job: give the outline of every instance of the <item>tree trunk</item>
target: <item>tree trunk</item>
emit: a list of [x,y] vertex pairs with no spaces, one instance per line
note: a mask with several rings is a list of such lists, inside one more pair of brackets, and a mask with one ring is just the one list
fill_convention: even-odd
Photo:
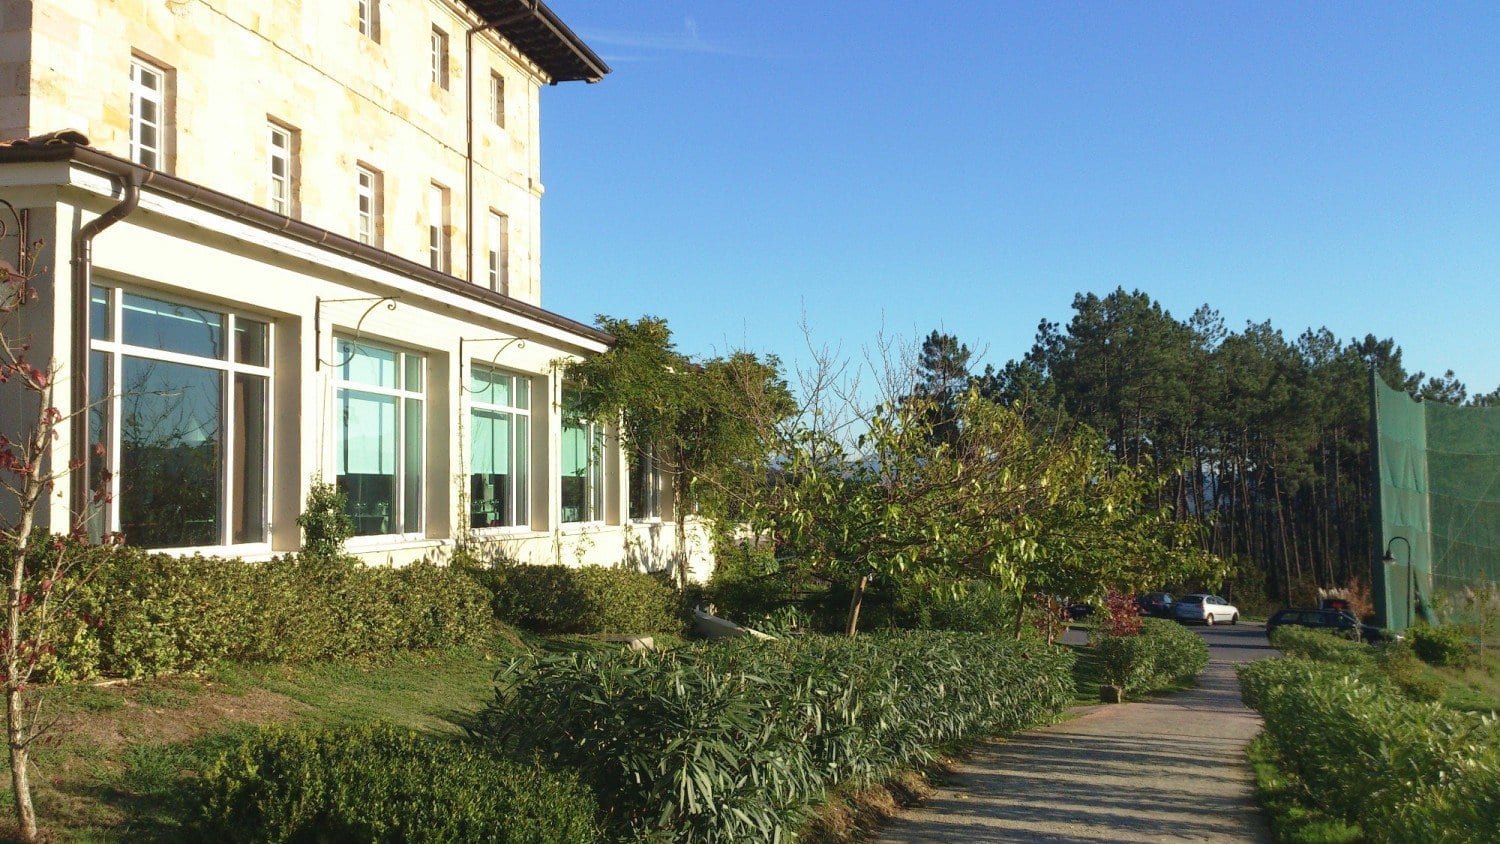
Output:
[[868,575],[862,575],[859,580],[854,590],[847,624],[846,635],[852,637],[856,635],[858,621],[864,595],[869,577]]
[[4,649],[7,728],[7,735],[19,837],[24,843],[38,841],[37,821],[29,783],[29,726],[26,722],[23,669],[20,650],[22,599],[25,582],[25,568],[37,497],[32,489],[37,472],[32,472],[27,480],[17,532],[17,540],[8,587],[6,630],[7,638]]

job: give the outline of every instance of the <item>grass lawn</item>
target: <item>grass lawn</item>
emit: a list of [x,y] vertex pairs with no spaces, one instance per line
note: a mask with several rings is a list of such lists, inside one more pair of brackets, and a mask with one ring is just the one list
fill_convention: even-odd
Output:
[[[189,812],[192,778],[255,726],[276,722],[339,723],[381,721],[430,733],[459,734],[470,717],[489,699],[493,674],[505,659],[539,643],[504,630],[482,649],[395,655],[381,659],[298,666],[228,665],[199,676],[174,676],[118,685],[66,687],[49,691],[47,708],[61,719],[54,741],[36,751],[32,786],[42,827],[64,841],[143,841],[176,839]],[[5,812],[0,835],[10,832],[9,814],[13,806],[7,769],[0,800]]]

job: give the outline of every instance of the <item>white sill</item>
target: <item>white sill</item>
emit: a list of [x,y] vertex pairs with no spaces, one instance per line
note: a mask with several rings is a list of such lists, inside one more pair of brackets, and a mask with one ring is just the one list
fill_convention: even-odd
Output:
[[545,531],[538,531],[528,526],[470,528],[470,535],[475,538],[484,538],[505,539],[546,537],[550,534]]
[[452,539],[444,538],[435,539],[414,535],[381,535],[355,538],[348,540],[343,547],[347,553],[358,554],[443,547],[454,544]]

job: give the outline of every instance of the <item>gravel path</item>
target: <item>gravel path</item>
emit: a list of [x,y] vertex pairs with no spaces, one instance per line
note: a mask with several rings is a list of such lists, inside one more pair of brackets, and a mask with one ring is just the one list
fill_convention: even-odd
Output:
[[924,804],[888,825],[879,841],[891,844],[922,842],[981,842],[1270,841],[1269,833],[1254,800],[1252,776],[1243,749],[1260,728],[1260,718],[1240,702],[1234,664],[1273,655],[1261,625],[1243,625],[1197,629],[1210,643],[1211,661],[1195,689],[1146,702],[1083,708],[1075,719],[984,745],[957,768],[957,773]]

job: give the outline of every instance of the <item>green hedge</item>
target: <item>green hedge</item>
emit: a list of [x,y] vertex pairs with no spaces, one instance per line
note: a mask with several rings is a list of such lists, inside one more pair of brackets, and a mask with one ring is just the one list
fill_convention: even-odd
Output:
[[262,731],[219,760],[201,781],[199,832],[204,840],[245,842],[342,841],[381,842],[495,842],[576,844],[598,840],[597,807],[588,791],[572,776],[505,759],[483,745],[429,737],[388,727],[356,727]]
[[1394,688],[1354,666],[1289,657],[1242,665],[1238,668],[1244,701],[1264,715],[1266,733],[1279,761],[1303,784],[1305,800],[1348,822],[1360,825],[1371,841],[1489,841],[1500,826],[1500,722],[1409,699]]
[[1163,619],[1145,618],[1139,635],[1125,636],[1102,635],[1094,643],[1108,680],[1129,694],[1147,693],[1172,687],[1195,677],[1208,665],[1209,652],[1206,642],[1199,636],[1175,622]]
[[832,787],[874,783],[903,768],[930,761],[938,751],[973,739],[1018,730],[1054,716],[1072,700],[1071,653],[1061,648],[960,633],[907,632],[862,635],[856,638],[812,636],[774,642],[740,640],[647,653],[593,652],[530,656],[503,669],[495,698],[481,716],[479,732],[515,754],[537,753],[575,767],[595,788],[616,836],[668,836],[682,842],[777,840],[792,837],[812,806]]
[[678,597],[674,590],[653,575],[629,569],[586,566],[503,564],[478,572],[480,579],[492,590],[494,615],[502,620],[539,633],[552,634],[653,634],[681,632],[682,624],[677,615]]
[[1430,664],[1444,667],[1465,668],[1474,663],[1474,651],[1460,630],[1454,627],[1432,627],[1419,625],[1409,630],[1413,650],[1420,659]]
[[[350,560],[285,557],[259,563],[225,558],[155,554],[125,546],[67,546],[66,553],[78,555],[71,575],[56,587],[69,612],[56,620],[51,636],[57,646],[40,667],[48,678],[61,681],[110,676],[134,678],[171,671],[200,669],[221,661],[299,662],[402,650],[447,647],[479,643],[493,627],[487,593],[462,570],[420,562],[402,568],[368,567]],[[51,542],[38,544],[38,556],[54,552]]]
[[1371,664],[1373,657],[1373,648],[1357,640],[1345,637],[1329,631],[1311,629],[1293,625],[1285,625],[1277,628],[1270,633],[1269,638],[1272,645],[1287,655],[1353,666],[1365,666]]

